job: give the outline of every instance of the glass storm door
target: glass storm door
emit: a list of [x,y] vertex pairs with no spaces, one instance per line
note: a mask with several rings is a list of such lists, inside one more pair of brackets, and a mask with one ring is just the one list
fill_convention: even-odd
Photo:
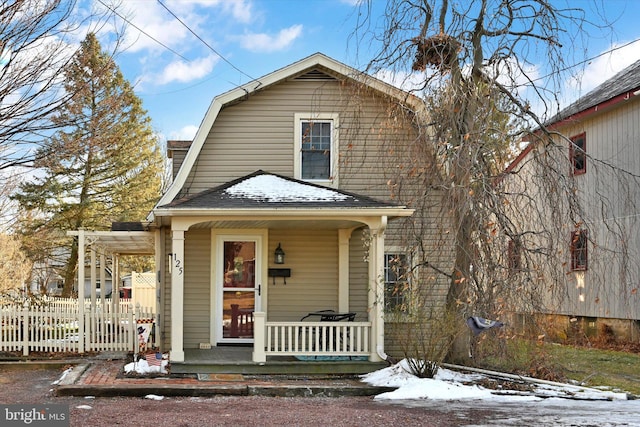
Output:
[[221,237],[218,246],[221,259],[222,266],[219,270],[218,278],[219,282],[217,299],[219,308],[218,312],[221,317],[218,328],[219,342],[253,342],[253,314],[256,309],[256,296],[260,291],[260,285],[257,281],[256,274],[259,270],[257,265],[259,246],[259,239],[229,239]]

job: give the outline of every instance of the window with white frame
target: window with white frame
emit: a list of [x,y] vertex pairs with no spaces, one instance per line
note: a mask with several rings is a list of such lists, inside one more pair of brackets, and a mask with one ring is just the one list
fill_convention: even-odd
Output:
[[404,253],[385,253],[384,258],[385,304],[386,311],[406,311],[407,309],[409,290],[410,285],[408,280],[409,266],[409,257]]
[[335,174],[335,163],[337,156],[338,114],[295,114],[295,150],[296,154],[294,165],[296,178],[311,181],[333,181]]

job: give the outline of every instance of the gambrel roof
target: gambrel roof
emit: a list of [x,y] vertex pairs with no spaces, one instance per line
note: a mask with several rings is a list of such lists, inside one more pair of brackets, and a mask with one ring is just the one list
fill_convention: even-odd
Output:
[[[274,72],[215,97],[212,102],[199,128],[180,168],[172,184],[156,205],[156,209],[160,207],[168,208],[175,206],[171,204],[178,197],[194,164],[195,164],[207,137],[221,110],[226,106],[241,102],[250,96],[283,81],[294,77],[312,79],[319,75],[349,80],[362,84],[410,106],[416,111],[420,111],[423,106],[422,101],[410,94],[380,80],[376,79],[320,53],[319,52]],[[154,209],[149,220],[158,212]]]

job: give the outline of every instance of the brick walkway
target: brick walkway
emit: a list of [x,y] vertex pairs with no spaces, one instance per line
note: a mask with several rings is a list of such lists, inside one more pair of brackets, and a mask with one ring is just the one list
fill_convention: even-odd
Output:
[[255,395],[284,396],[346,396],[368,396],[380,393],[389,389],[369,386],[356,379],[320,379],[299,377],[293,378],[280,375],[272,376],[246,376],[238,374],[214,374],[195,376],[179,376],[163,375],[143,377],[129,377],[124,375],[124,360],[95,360],[75,367],[69,375],[58,385],[56,393],[60,395],[95,396],[142,396],[150,394],[159,394],[169,396]]

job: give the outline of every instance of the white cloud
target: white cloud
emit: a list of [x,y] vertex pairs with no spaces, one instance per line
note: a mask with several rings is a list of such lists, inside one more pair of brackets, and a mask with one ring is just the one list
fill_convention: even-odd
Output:
[[211,55],[191,62],[185,62],[181,60],[172,62],[165,67],[160,74],[146,79],[147,81],[151,80],[158,85],[162,85],[173,82],[187,82],[201,78],[209,74],[213,69],[215,65],[220,59],[217,55]]
[[[195,40],[190,31],[173,16],[170,12],[157,2],[146,0],[128,0],[116,11],[129,22],[123,22],[121,18],[116,19],[117,25],[126,28],[123,44],[127,52],[134,53],[146,50],[157,51],[165,50],[164,45],[181,53],[181,46],[185,49],[191,49],[186,43],[202,43]],[[227,24],[230,16],[238,23],[247,24],[254,20],[252,1],[248,0],[175,0],[164,2],[168,9],[175,14],[198,35],[206,39],[212,25],[217,27],[216,20],[220,20]],[[105,30],[116,33],[116,28],[110,26]]]
[[161,44],[165,45],[177,50],[177,46],[190,36],[188,30],[177,22],[164,8],[155,2],[127,1],[124,6],[116,11],[132,24],[119,22],[118,25],[124,25],[126,28],[122,45],[128,53],[135,53],[146,50],[157,51],[161,51],[165,49]]
[[282,50],[287,48],[302,34],[303,26],[298,24],[281,30],[275,35],[271,35],[264,33],[249,33],[239,37],[242,47],[250,51],[257,52],[272,52]]
[[611,52],[603,55],[589,62],[584,69],[576,78],[570,79],[567,83],[567,87],[569,91],[578,92],[581,94],[585,94],[633,63],[640,59],[640,42],[635,42],[626,46],[622,47],[625,43],[615,44],[606,50]]
[[231,12],[232,16],[239,20],[239,21],[243,23],[247,23],[251,22],[253,18],[252,11],[252,4],[250,1],[240,0],[221,0],[219,1],[223,6],[223,10]]
[[[249,0],[180,0],[171,2],[172,5],[179,6],[181,9],[188,5],[194,5],[207,8],[221,8],[224,13],[230,15],[241,23],[248,23],[252,21],[254,17],[253,14],[253,3]],[[179,10],[177,6],[175,10]]]
[[[424,88],[426,79],[428,79],[428,74],[426,77],[424,72],[417,72],[409,73],[402,71],[395,71],[388,69],[382,69],[373,74],[373,77],[408,92],[413,92],[420,91]],[[427,71],[430,75],[431,71]]]
[[193,140],[196,134],[199,127],[194,125],[188,125],[183,127],[179,130],[170,132],[169,140]]

